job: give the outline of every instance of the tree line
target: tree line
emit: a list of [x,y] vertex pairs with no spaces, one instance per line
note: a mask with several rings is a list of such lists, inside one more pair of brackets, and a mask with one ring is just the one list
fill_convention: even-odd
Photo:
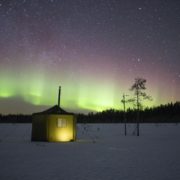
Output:
[[[142,110],[140,110],[140,115],[139,119],[140,123],[179,123],[180,121],[180,102],[175,102],[177,103],[169,103],[165,105],[161,105],[156,107],[146,108]],[[132,109],[128,108],[125,112],[123,110],[119,110],[111,109],[100,112],[96,112],[96,113],[92,112],[88,114],[76,114],[77,118],[77,123],[124,123],[124,113],[127,113],[126,114],[126,119],[127,123],[136,123],[136,117],[137,111],[136,109]],[[16,115],[10,114],[12,115],[4,115],[0,114],[0,123],[31,123],[32,121],[32,115],[14,114]]]
[[128,108],[126,112],[119,110],[111,109],[100,112],[94,113],[93,112],[86,115],[82,114],[78,114],[77,117],[79,123],[124,123],[124,113],[126,113],[126,122],[129,123],[137,123],[136,114],[137,116],[137,111],[139,111],[139,123],[179,123],[180,121],[180,102],[175,102],[177,103],[169,103],[165,105],[161,105],[156,107],[146,108],[142,110],[132,109]]

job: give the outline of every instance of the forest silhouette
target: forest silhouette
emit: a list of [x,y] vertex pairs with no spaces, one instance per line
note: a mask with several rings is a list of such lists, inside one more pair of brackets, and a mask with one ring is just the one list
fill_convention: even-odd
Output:
[[[142,110],[140,110],[140,115],[139,119],[140,123],[179,123],[180,121],[180,102],[176,102],[174,103],[170,103],[163,105],[158,106],[156,107],[146,108]],[[124,111],[122,110],[109,109],[101,112],[91,112],[87,114],[76,114],[77,118],[77,123],[124,123]],[[14,114],[4,115],[0,114],[0,123],[31,123],[32,121],[32,115]],[[130,109],[130,108],[126,110],[126,119],[127,123],[136,123],[136,118],[137,110],[135,109]]]

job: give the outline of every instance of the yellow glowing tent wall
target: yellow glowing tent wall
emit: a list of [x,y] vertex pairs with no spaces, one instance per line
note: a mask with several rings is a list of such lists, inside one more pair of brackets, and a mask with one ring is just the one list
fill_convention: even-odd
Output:
[[75,141],[76,139],[76,119],[75,115],[71,114],[48,114],[38,113],[33,115],[32,124],[32,141],[39,141],[58,142],[62,142]]

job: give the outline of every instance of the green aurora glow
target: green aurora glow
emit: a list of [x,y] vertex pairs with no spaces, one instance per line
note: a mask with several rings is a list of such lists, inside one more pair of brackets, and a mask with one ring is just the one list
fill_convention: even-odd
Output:
[[[138,2],[130,0],[123,1],[117,0],[104,0],[100,1],[90,0],[77,1],[71,0],[55,0],[33,1],[14,0],[0,2],[0,22],[1,26],[0,31],[0,113],[4,114],[13,113],[31,113],[41,111],[53,105],[57,104],[58,86],[62,87],[61,105],[65,110],[75,112],[81,112],[100,111],[111,108],[118,109],[122,109],[122,105],[121,101],[123,93],[128,94],[130,98],[133,94],[129,90],[136,77],[141,77],[147,79],[147,93],[153,97],[153,102],[144,102],[144,106],[154,106],[180,100],[180,68],[179,53],[180,45],[178,40],[180,30],[178,25],[180,14],[180,1],[146,1]],[[133,107],[129,103],[126,107]]]
[[[62,89],[61,104],[63,108],[73,111],[77,112],[81,112],[100,111],[112,108],[118,109],[122,109],[121,99],[124,92],[127,94],[132,94],[129,89],[134,80],[133,77],[131,81],[127,79],[121,82],[118,87],[118,81],[114,82],[112,79],[105,77],[108,81],[101,82],[95,76],[90,78],[85,74],[81,77],[77,78],[77,80],[69,81],[65,78],[65,80],[59,81],[57,77],[50,77],[40,74],[34,74],[27,74],[18,78],[12,75],[11,74],[8,78],[7,74],[1,75],[1,77],[7,77],[5,78],[0,78],[0,82],[1,86],[0,91],[0,98],[6,98],[21,97],[24,102],[37,106],[51,106],[58,103],[57,102],[58,86],[61,85]],[[153,97],[154,101],[144,103],[145,106],[154,106],[162,103],[162,99],[159,99],[159,103],[157,100],[158,93],[151,88],[151,90],[146,89]],[[147,81],[147,87],[151,87],[150,86]],[[129,103],[128,107],[133,107]],[[27,112],[31,113],[31,109]],[[86,76],[87,81],[84,80]],[[173,99],[167,99],[167,101]],[[125,84],[125,86],[122,85]]]

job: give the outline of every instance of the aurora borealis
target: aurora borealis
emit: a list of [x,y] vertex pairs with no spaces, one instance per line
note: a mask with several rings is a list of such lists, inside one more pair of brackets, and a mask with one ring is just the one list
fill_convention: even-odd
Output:
[[77,112],[82,112],[99,111],[111,108],[122,109],[121,101],[123,93],[130,94],[129,89],[136,77],[144,77],[147,81],[147,93],[153,97],[153,101],[146,104],[152,106],[180,100],[180,14],[180,0],[0,0],[0,109],[0,113],[29,113],[36,112],[57,103],[58,86],[61,85],[62,89],[61,103],[63,108],[70,111]]

